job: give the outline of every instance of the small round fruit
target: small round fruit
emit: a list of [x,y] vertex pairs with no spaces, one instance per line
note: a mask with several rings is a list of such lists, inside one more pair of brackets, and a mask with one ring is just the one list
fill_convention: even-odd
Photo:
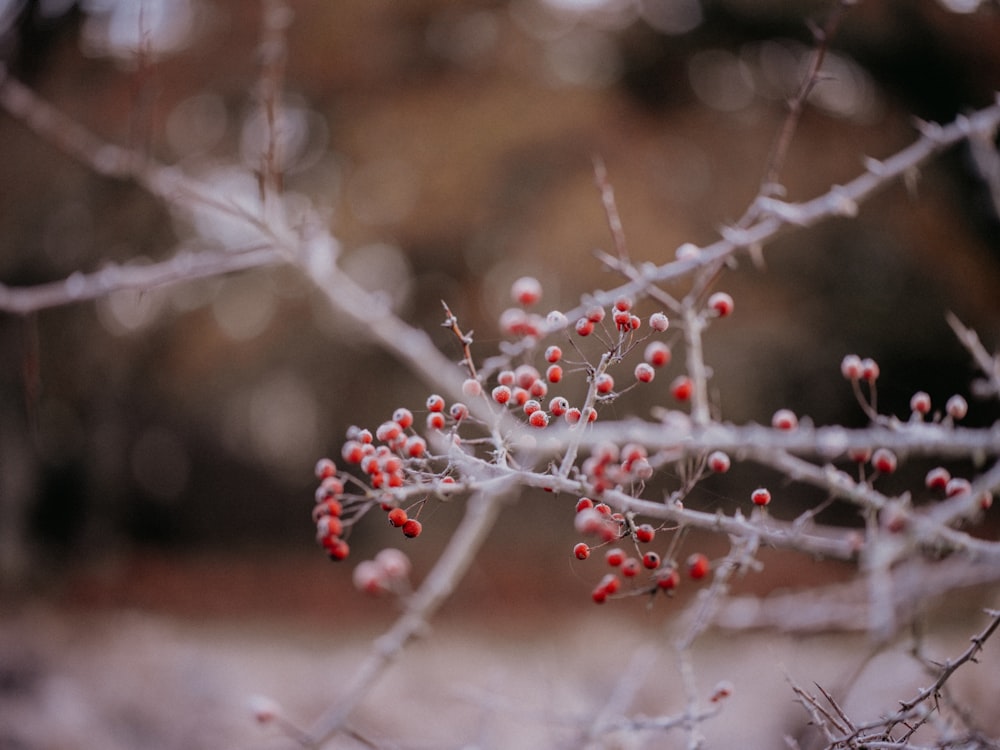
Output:
[[753,491],[751,495],[751,499],[754,504],[762,507],[768,505],[771,500],[771,494],[767,488],[758,488]]
[[649,524],[642,524],[635,528],[635,537],[638,542],[643,543],[648,543],[652,541],[655,536],[655,529]]
[[690,578],[694,580],[699,580],[705,577],[708,573],[710,569],[710,563],[706,555],[702,553],[693,553],[687,559],[686,564],[687,572]]
[[402,526],[403,535],[409,538],[414,538],[420,535],[422,531],[422,525],[417,519],[408,519]]

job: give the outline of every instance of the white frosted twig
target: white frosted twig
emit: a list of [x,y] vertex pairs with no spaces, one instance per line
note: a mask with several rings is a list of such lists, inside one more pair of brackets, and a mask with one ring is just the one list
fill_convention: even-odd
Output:
[[[589,295],[586,301],[572,309],[564,311],[568,323],[551,325],[548,331],[560,330],[585,314],[588,307],[594,304],[609,306],[620,296],[639,299],[648,294],[653,286],[713,269],[730,257],[755,251],[791,230],[810,227],[832,218],[855,215],[867,200],[896,181],[917,170],[939,153],[973,136],[993,133],[1000,125],[1000,100],[993,104],[945,125],[924,126],[921,131],[920,137],[910,145],[883,160],[866,159],[866,171],[847,183],[834,186],[822,195],[808,201],[783,203],[780,215],[773,212],[763,215],[747,227],[723,229],[721,239],[701,249],[697,254],[654,267],[643,266],[641,272],[627,273],[629,281],[617,287]],[[511,351],[517,353],[520,349],[516,345]]]
[[[811,587],[786,593],[776,593],[764,597],[748,596],[729,596],[716,610],[712,624],[718,627],[735,630],[765,629],[784,633],[867,632],[870,604],[865,578],[859,578],[847,582]],[[917,558],[899,564],[893,571],[892,600],[880,602],[876,606],[893,608],[899,622],[911,621],[922,605],[958,589],[1000,581],[1000,572],[995,562],[982,562],[954,557],[947,560],[933,562]]]
[[144,291],[199,279],[223,275],[229,273],[285,263],[285,258],[271,247],[259,247],[241,251],[221,251],[215,250],[197,251],[183,250],[165,261],[144,265],[110,264],[93,273],[78,272],[62,280],[25,287],[13,287],[0,283],[0,311],[18,314],[26,314],[49,308],[92,300],[122,290]]
[[959,341],[969,352],[977,366],[985,376],[985,380],[978,381],[981,390],[980,397],[995,397],[1000,398],[1000,357],[990,354],[982,343],[976,331],[965,326],[955,314],[947,312],[946,319]]

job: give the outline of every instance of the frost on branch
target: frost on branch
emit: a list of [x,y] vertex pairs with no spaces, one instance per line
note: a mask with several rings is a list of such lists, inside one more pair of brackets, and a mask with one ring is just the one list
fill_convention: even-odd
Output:
[[[543,273],[516,277],[493,327],[502,339],[475,335],[447,293],[440,314],[444,343],[350,275],[321,205],[286,189],[299,112],[283,92],[291,8],[269,0],[262,15],[259,81],[242,143],[242,170],[203,171],[162,163],[141,148],[110,145],[52,106],[30,88],[0,70],[0,105],[14,118],[100,175],[134,183],[186,225],[191,245],[147,265],[113,264],[37,285],[0,284],[0,308],[18,317],[123,292],[139,296],[173,285],[265,266],[289,269],[347,328],[387,354],[424,389],[417,397],[389,394],[377,419],[348,428],[331,457],[318,460],[311,516],[318,546],[331,559],[354,567],[331,571],[403,612],[338,686],[326,709],[308,729],[293,724],[276,702],[254,702],[254,716],[307,747],[342,736],[373,745],[351,727],[379,680],[463,581],[502,513],[522,493],[563,508],[564,562],[574,573],[580,605],[625,608],[637,602],[678,629],[672,649],[682,696],[658,716],[632,715],[628,698],[638,692],[644,659],[628,660],[606,708],[588,717],[547,717],[579,728],[580,744],[613,737],[679,734],[690,748],[703,746],[702,728],[748,691],[727,680],[700,685],[697,647],[707,629],[862,630],[877,646],[891,643],[919,614],[920,603],[965,587],[1000,580],[1000,548],[985,529],[1000,482],[1000,432],[976,419],[984,398],[998,398],[997,357],[954,315],[947,321],[981,373],[966,392],[941,395],[916,372],[902,372],[848,342],[830,342],[826,370],[816,375],[857,402],[856,428],[821,422],[792,397],[767,406],[763,423],[732,420],[711,344],[714,336],[764,338],[747,322],[760,302],[747,292],[745,267],[764,273],[783,262],[769,247],[786,236],[813,250],[805,230],[822,222],[860,220],[876,194],[915,175],[934,157],[961,143],[992,144],[1000,119],[1000,105],[987,106],[944,124],[919,126],[911,144],[884,158],[863,160],[859,172],[807,199],[797,199],[781,182],[792,138],[823,68],[829,40],[850,3],[834,3],[766,164],[758,193],[743,214],[703,245],[684,241],[673,254],[625,240],[629,226],[611,178],[621,165],[594,159],[595,209],[604,213],[613,253],[596,252],[606,289],[569,289],[573,274],[555,291]],[[832,748],[906,742],[911,724],[930,727],[934,701],[956,669],[973,661],[997,626],[994,613],[969,650],[932,673],[930,686],[878,723],[853,721],[830,691],[792,688]],[[763,599],[746,592],[769,570],[775,549],[801,561],[836,560],[852,572],[849,581]],[[439,509],[447,503],[464,514],[429,571],[409,560],[441,542]],[[955,710],[961,730],[940,726],[936,747],[974,737],[974,727]],[[376,535],[360,523],[372,514],[393,546],[358,554]],[[906,388],[907,408],[893,410],[890,395]],[[779,372],[785,362],[759,361]]]

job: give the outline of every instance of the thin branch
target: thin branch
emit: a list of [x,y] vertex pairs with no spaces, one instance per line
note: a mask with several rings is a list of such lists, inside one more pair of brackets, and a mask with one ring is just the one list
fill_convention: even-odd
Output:
[[292,21],[292,11],[286,0],[262,0],[260,54],[260,70],[257,93],[265,118],[267,143],[260,157],[259,180],[261,197],[266,212],[277,209],[276,204],[283,188],[284,157],[282,131],[284,114],[282,104],[285,68],[287,56],[287,30]]
[[595,182],[601,194],[601,200],[615,248],[618,261],[628,264],[628,254],[623,227],[615,199],[613,187],[608,178],[606,166],[601,157],[595,155],[593,159]]
[[77,272],[65,279],[33,286],[15,287],[0,284],[0,311],[24,315],[50,308],[92,300],[118,291],[131,290],[139,292],[250,269],[282,264],[286,262],[285,257],[270,247],[260,247],[238,252],[226,251],[182,251],[165,261],[144,265],[109,264],[100,270],[92,273]]
[[982,392],[977,395],[984,397],[1000,397],[1000,357],[990,354],[982,343],[976,331],[964,325],[955,314],[947,312],[946,319],[959,341],[969,352],[978,368],[982,371],[985,377],[985,381],[978,381]]
[[[759,197],[770,197],[780,192],[780,175],[790,146],[808,99],[820,79],[820,72],[831,42],[836,33],[843,15],[848,5],[853,4],[848,0],[837,0],[825,25],[821,28],[815,29],[816,44],[806,73],[796,94],[788,104],[788,112],[771,150],[758,193]],[[749,212],[746,219],[752,221],[752,216]]]

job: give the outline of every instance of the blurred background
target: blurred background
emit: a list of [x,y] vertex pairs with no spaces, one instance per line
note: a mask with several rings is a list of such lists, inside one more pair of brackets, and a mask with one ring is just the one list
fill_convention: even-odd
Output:
[[[833,3],[779,0],[297,0],[288,36],[285,191],[312,200],[344,246],[343,267],[369,287],[387,291],[396,310],[461,358],[441,324],[443,298],[476,335],[475,354],[493,354],[511,280],[529,273],[544,283],[543,310],[573,306],[584,292],[619,284],[592,256],[612,246],[592,171],[595,154],[608,166],[632,259],[664,263],[684,241],[706,245],[743,212],[756,193],[774,139],[813,48],[810,25],[823,23]],[[336,455],[348,425],[377,425],[401,405],[420,410],[430,389],[335,318],[295,274],[267,269],[0,319],[0,581],[6,605],[25,608],[41,596],[68,606],[150,607],[196,615],[233,613],[343,615],[349,571],[331,568],[312,540],[313,465],[319,456]],[[736,299],[736,315],[708,332],[713,401],[724,420],[765,422],[783,406],[821,423],[864,424],[838,366],[848,352],[876,358],[882,369],[880,404],[905,417],[912,392],[925,389],[939,406],[953,393],[968,394],[975,370],[944,321],[952,310],[994,350],[1000,341],[1000,199],[970,149],[963,145],[866,204],[857,219],[832,221],[774,242],[761,269],[745,263],[718,284]],[[261,119],[255,100],[261,7],[242,0],[0,0],[0,56],[10,73],[102,138],[149,153],[229,192],[253,183]],[[887,157],[915,139],[914,118],[943,121],[992,102],[1000,85],[1000,5],[976,0],[867,0],[846,12],[791,149],[783,176],[790,200],[808,199],[860,173],[864,156]],[[130,183],[100,178],[4,114],[0,124],[0,281],[27,286],[118,263],[149,263],[194,245],[191,227]],[[589,587],[564,562],[573,537],[568,503],[521,503],[486,551],[491,562],[472,574],[471,592],[498,592],[504,602],[565,597],[584,607]],[[440,505],[412,552],[419,568],[433,558],[459,510]],[[694,502],[730,510],[761,474],[757,469],[708,487]],[[652,402],[666,402],[670,374],[639,397],[616,402],[613,414],[648,416]],[[375,519],[352,537],[358,559],[397,539]],[[973,401],[969,424],[989,424],[1000,416],[995,405]]]

